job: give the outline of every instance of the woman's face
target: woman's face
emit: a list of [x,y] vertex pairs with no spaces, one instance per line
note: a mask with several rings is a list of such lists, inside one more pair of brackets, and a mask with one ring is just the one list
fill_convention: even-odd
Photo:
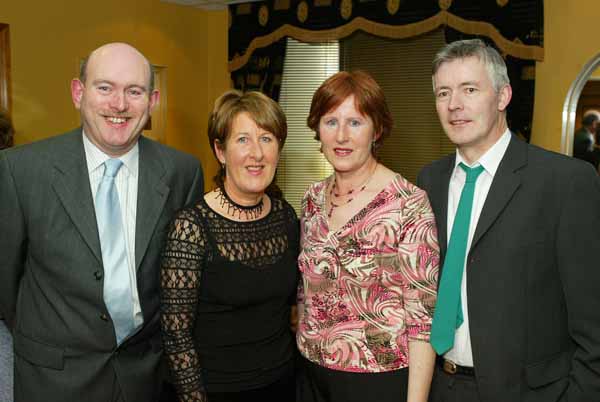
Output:
[[326,158],[337,172],[352,172],[360,169],[374,159],[371,150],[373,141],[377,138],[374,132],[374,126],[371,118],[360,113],[355,106],[354,94],[344,100],[339,106],[329,111],[322,116],[319,123],[319,135],[322,146],[322,151]]
[[262,195],[272,181],[274,177],[279,157],[279,143],[275,135],[259,127],[248,113],[242,112],[234,118],[229,135],[223,148],[215,144],[216,155],[220,162],[225,164],[226,173],[225,188],[229,196],[235,201],[239,202]]

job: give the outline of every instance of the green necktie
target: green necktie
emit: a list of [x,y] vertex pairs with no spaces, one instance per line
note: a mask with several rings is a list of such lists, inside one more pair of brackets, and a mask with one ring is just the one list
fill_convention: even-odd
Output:
[[466,172],[466,180],[462,190],[452,229],[449,243],[443,266],[437,300],[432,325],[430,342],[437,353],[441,355],[450,349],[454,343],[455,330],[463,323],[463,315],[461,305],[461,285],[467,248],[469,228],[474,192],[477,179],[484,169],[481,165],[471,169],[462,163],[458,165]]

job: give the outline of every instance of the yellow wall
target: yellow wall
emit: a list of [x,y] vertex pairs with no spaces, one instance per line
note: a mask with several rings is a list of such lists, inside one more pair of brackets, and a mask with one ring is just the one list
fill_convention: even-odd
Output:
[[79,125],[79,115],[72,105],[69,88],[70,80],[77,75],[79,60],[101,44],[116,41],[127,42],[138,48],[154,65],[167,66],[167,110],[166,143],[197,156],[202,162],[208,184],[216,171],[216,165],[206,137],[207,117],[215,98],[229,87],[230,80],[227,70],[227,11],[206,11],[172,4],[162,3],[158,0],[108,0],[90,2],[78,0],[38,1],[1,1],[0,22],[10,24],[12,100],[12,115],[16,131],[16,144],[23,144],[69,130]]
[[545,57],[543,62],[538,62],[536,68],[535,101],[531,142],[548,149],[560,152],[562,124],[562,110],[570,86],[586,63],[596,56],[600,51],[600,42],[598,34],[598,16],[600,12],[600,2],[596,0],[579,0],[575,1],[553,0],[544,0],[544,41]]

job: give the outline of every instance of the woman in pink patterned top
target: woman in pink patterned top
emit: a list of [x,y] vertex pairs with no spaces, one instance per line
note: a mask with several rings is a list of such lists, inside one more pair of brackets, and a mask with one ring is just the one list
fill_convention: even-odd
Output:
[[371,400],[381,402],[426,402],[436,356],[429,343],[430,326],[436,299],[439,253],[434,218],[426,193],[376,161],[376,152],[392,129],[392,119],[381,88],[366,72],[339,72],[326,80],[315,93],[307,122],[321,144],[321,150],[334,169],[334,175],[309,187],[303,199],[301,221],[301,253],[299,259],[302,280],[299,291],[297,344],[306,364],[299,390],[299,402],[354,402]]

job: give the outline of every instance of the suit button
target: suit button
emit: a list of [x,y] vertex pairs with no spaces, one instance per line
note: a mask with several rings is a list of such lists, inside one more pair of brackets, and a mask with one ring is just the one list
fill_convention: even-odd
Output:
[[109,321],[109,317],[105,314],[104,313],[100,314],[100,319],[102,319],[104,321]]
[[100,270],[94,272],[94,276],[96,280],[101,280],[103,276],[103,275],[102,271],[98,271]]

